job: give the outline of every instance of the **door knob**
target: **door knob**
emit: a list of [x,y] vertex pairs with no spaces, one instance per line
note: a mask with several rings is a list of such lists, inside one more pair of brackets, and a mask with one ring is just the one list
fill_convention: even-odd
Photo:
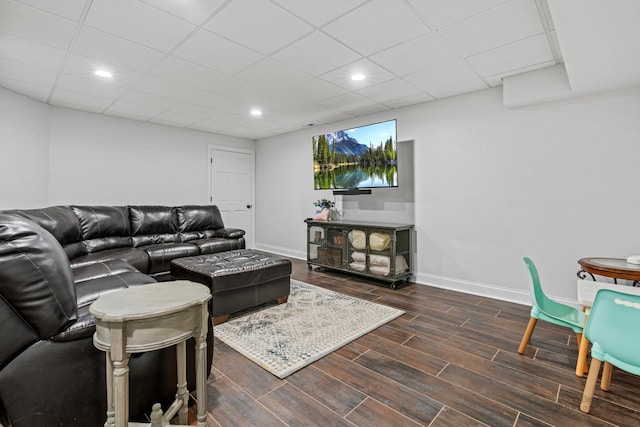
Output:
[[248,204],[246,205],[247,209],[251,209],[252,207],[252,205]]

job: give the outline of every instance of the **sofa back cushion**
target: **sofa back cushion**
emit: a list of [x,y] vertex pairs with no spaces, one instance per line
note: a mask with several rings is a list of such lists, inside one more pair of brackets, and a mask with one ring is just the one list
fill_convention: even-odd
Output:
[[[69,262],[59,242],[47,231],[34,222],[16,215],[0,214],[0,299],[12,307],[13,311],[41,338],[47,338],[57,333],[67,325],[76,319],[77,314],[75,286]],[[3,343],[11,343],[14,336],[20,330],[11,326],[13,322],[0,324],[0,333]]]
[[151,244],[177,242],[178,238],[175,217],[175,213],[172,207],[164,206],[128,206],[133,247]]
[[178,230],[181,234],[183,241],[213,237],[216,229],[224,228],[224,224],[218,207],[214,205],[188,205],[175,208]]
[[79,221],[83,241],[88,253],[114,248],[131,246],[129,215],[127,207],[111,206],[72,206],[72,209]]
[[34,222],[52,234],[63,247],[69,259],[87,254],[85,247],[81,242],[82,238],[80,226],[78,219],[74,214],[71,208],[67,206],[55,206],[38,209],[5,211],[6,213],[18,215]]

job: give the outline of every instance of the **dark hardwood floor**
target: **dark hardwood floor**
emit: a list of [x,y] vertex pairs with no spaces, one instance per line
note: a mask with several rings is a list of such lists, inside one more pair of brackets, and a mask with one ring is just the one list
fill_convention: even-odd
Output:
[[409,284],[393,290],[383,284],[337,273],[309,271],[305,262],[294,259],[292,278],[404,310],[406,314],[396,319],[282,380],[277,378],[216,339],[212,372],[208,384],[208,410],[210,426],[430,426],[434,427],[483,426],[640,426],[640,378],[615,370],[610,393],[597,388],[591,414],[583,414],[578,408],[586,378],[575,377],[576,339],[572,331],[539,321],[525,356],[517,355],[517,348],[529,318],[530,307],[421,285]]

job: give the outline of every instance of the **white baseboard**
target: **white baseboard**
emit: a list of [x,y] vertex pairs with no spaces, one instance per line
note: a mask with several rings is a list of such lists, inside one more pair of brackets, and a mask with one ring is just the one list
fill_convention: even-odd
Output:
[[301,259],[306,261],[307,257],[306,252],[300,251],[294,251],[289,248],[280,247],[271,245],[262,244],[256,242],[255,249],[264,251],[291,258]]

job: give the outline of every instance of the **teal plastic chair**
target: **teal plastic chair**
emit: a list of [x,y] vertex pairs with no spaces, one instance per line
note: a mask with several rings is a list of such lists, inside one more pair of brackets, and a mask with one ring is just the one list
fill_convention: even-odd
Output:
[[640,296],[604,289],[597,292],[584,333],[585,337],[592,343],[591,353],[592,359],[580,407],[583,412],[589,413],[601,363],[604,362],[601,384],[601,389],[605,391],[609,390],[613,365],[635,375],[640,375],[640,335],[638,331],[638,325],[640,321]]
[[559,303],[550,299],[544,294],[536,267],[532,260],[525,256],[523,259],[529,270],[531,278],[531,294],[532,302],[531,317],[526,329],[518,350],[518,354],[524,354],[538,319],[573,329],[576,334],[577,341],[579,346],[582,336],[583,329],[585,322],[585,314],[576,308]]

